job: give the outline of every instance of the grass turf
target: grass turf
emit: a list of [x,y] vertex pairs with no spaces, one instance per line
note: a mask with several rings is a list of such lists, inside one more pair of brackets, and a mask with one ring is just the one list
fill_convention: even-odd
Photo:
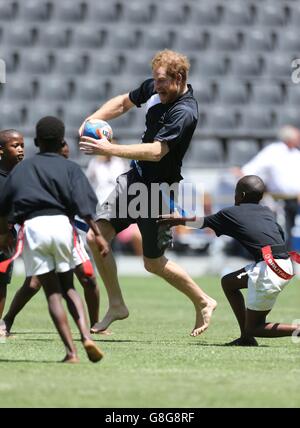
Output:
[[[182,407],[299,407],[300,344],[293,344],[290,338],[274,339],[259,339],[260,348],[237,348],[223,347],[224,343],[237,337],[238,329],[232,313],[222,293],[218,278],[212,277],[200,278],[198,282],[203,289],[218,300],[219,305],[210,328],[203,336],[196,338],[188,337],[194,322],[194,309],[186,298],[161,280],[153,277],[140,278],[122,278],[121,283],[131,314],[127,320],[117,322],[112,326],[113,336],[96,338],[106,355],[101,363],[93,364],[88,361],[78,339],[78,334],[72,325],[81,361],[79,365],[66,365],[57,363],[64,355],[64,350],[48,314],[44,295],[41,291],[20,314],[13,327],[14,337],[0,342],[0,407]],[[270,320],[290,323],[299,316],[300,289],[298,280],[293,280],[288,289],[283,292],[271,314]],[[17,278],[9,290],[9,301],[22,280]],[[106,303],[104,290],[100,313],[104,314]]]

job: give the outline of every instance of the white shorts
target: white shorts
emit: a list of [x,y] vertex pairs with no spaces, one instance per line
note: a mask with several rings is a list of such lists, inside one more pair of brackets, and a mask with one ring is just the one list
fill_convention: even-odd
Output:
[[67,216],[60,215],[54,216],[40,216],[24,222],[24,245],[23,256],[26,272],[26,276],[41,275],[53,271],[60,273],[67,272],[75,267],[74,254],[73,255],[74,245],[73,228]]
[[[248,277],[248,285],[247,308],[254,311],[267,311],[272,309],[280,292],[282,291],[289,282],[289,280],[285,280],[281,278],[269,268],[265,262],[261,260],[261,262],[249,264],[244,268]],[[290,259],[276,259],[276,263],[286,272],[293,275],[293,266]]]

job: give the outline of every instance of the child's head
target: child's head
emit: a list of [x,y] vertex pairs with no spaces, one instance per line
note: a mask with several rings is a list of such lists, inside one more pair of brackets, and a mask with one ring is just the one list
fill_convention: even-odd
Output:
[[61,149],[64,143],[65,127],[63,122],[59,119],[51,116],[48,116],[43,118],[37,123],[36,128],[36,132],[35,145],[39,147],[41,152],[53,152],[58,153]]
[[12,130],[6,130],[0,131],[0,155],[2,163],[4,163],[8,169],[12,169],[16,164],[23,160],[24,156],[24,138],[22,134],[15,130],[11,129]]
[[255,175],[249,175],[245,176],[239,180],[236,186],[235,193],[235,205],[239,205],[243,203],[254,203],[258,204],[262,198],[265,191],[265,185],[262,179]]

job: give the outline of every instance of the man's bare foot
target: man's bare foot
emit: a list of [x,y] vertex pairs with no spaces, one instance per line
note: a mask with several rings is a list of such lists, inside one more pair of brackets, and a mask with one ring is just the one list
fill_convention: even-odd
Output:
[[78,359],[77,355],[66,355],[66,356],[62,361],[62,363],[76,364],[79,363],[79,357]]
[[217,302],[213,299],[210,298],[206,306],[199,306],[196,310],[196,322],[195,327],[192,332],[191,336],[195,337],[201,334],[208,328],[212,315],[213,311],[215,310],[217,306]]
[[90,339],[86,339],[85,341],[84,339],[83,345],[90,361],[95,363],[96,362],[100,361],[103,358],[104,354],[96,344],[95,342],[94,342]]
[[91,328],[91,332],[94,333],[100,333],[107,330],[111,323],[115,322],[114,321],[126,319],[129,315],[129,311],[125,305],[117,308],[112,309],[110,308],[104,317],[103,320],[98,323],[97,323]]
[[258,343],[254,337],[245,338],[241,337],[239,338],[234,340],[230,342],[225,344],[225,346],[258,346]]

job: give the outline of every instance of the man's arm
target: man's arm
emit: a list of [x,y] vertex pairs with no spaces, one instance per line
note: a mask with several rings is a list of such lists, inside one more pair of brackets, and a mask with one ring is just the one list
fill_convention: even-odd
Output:
[[86,121],[92,119],[100,119],[106,121],[116,118],[130,110],[134,105],[131,101],[128,94],[129,93],[117,96],[109,100],[103,105],[94,113],[87,118],[85,120],[81,126],[79,130],[79,134],[81,137],[83,130]]
[[105,155],[116,156],[122,158],[138,160],[143,161],[149,161],[158,162],[169,152],[169,148],[167,144],[159,141],[154,141],[153,143],[149,143],[126,145],[119,145],[111,144],[104,138],[100,140],[96,140],[88,137],[81,137],[80,150],[90,155]]
[[158,224],[162,225],[166,225],[170,227],[181,225],[183,225],[189,227],[197,228],[201,229],[203,227],[204,221],[204,217],[195,217],[197,216],[189,217],[180,217],[175,214],[175,215],[161,215],[157,221]]

